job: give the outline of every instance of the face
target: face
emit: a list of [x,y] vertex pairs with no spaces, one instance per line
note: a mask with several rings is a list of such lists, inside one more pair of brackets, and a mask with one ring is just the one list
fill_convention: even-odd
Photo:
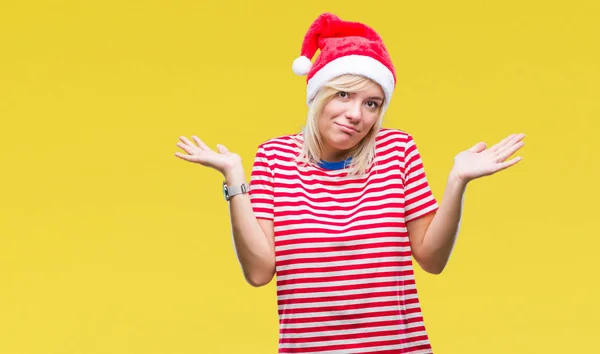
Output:
[[384,99],[384,94],[379,85],[372,83],[363,91],[351,93],[345,92],[338,92],[335,97],[325,105],[318,123],[324,147],[323,148],[321,159],[330,162],[341,161],[348,157],[349,150],[356,146],[368,133],[379,117],[379,113]]

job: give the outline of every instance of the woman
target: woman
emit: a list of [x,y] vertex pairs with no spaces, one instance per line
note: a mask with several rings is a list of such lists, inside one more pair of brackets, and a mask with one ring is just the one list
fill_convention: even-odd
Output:
[[[301,133],[273,138],[259,145],[252,170],[250,185],[246,184],[240,157],[220,145],[213,151],[194,135],[193,142],[183,136],[177,145],[188,154],[176,153],[179,158],[216,169],[223,174],[226,198],[229,202],[235,248],[246,279],[252,286],[264,286],[277,274],[277,297],[280,319],[279,353],[431,353],[432,349],[425,329],[415,285],[412,258],[426,271],[433,274],[440,274],[447,263],[457,236],[465,188],[471,180],[497,172],[517,163],[521,158],[507,159],[523,145],[523,134],[512,135],[487,150],[484,142],[456,155],[442,201],[439,207],[430,189],[418,150],[411,135],[401,130],[382,128],[381,124],[395,87],[395,71],[385,47],[376,32],[363,24],[343,21],[333,14],[325,13],[318,17],[306,33],[301,55],[291,66],[296,74],[307,75],[307,102],[309,107],[306,127]],[[313,65],[310,61],[317,49],[321,51]]]

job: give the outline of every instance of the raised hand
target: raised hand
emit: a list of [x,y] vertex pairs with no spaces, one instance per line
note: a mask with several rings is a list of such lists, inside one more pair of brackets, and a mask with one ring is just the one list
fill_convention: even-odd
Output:
[[512,134],[488,149],[487,150],[485,142],[479,142],[469,149],[459,153],[454,160],[454,165],[451,173],[465,183],[467,183],[477,178],[490,175],[514,165],[523,159],[520,156],[507,160],[511,156],[524,145],[523,139],[526,134]]
[[229,152],[223,145],[217,145],[218,153],[209,148],[201,139],[196,136],[192,136],[192,138],[196,144],[195,144],[187,138],[181,135],[180,140],[176,145],[186,152],[186,154],[177,151],[174,155],[186,161],[201,164],[201,165],[215,169],[225,175],[227,172],[236,167],[241,166],[241,157],[237,154]]

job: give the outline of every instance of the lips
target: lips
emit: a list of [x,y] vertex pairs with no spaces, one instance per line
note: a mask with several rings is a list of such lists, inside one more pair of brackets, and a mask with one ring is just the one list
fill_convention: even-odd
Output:
[[353,133],[358,131],[355,128],[348,126],[337,123],[334,124],[338,125],[343,131],[350,132],[352,132]]

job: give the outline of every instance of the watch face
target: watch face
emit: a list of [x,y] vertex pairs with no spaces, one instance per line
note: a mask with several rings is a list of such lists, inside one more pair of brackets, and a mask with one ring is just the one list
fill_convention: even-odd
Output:
[[223,192],[225,200],[228,200],[228,194],[226,182],[223,182]]

